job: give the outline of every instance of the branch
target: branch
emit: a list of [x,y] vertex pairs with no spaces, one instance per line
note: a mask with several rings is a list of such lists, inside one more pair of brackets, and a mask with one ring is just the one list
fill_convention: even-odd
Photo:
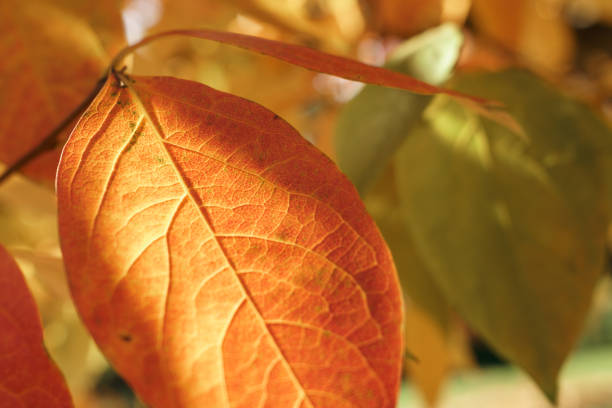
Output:
[[14,173],[18,171],[27,164],[44,152],[54,149],[58,144],[57,138],[63,129],[67,126],[85,110],[89,106],[100,90],[106,81],[107,75],[99,79],[94,88],[77,107],[42,140],[40,142],[7,168],[0,175],[0,184],[10,177]]

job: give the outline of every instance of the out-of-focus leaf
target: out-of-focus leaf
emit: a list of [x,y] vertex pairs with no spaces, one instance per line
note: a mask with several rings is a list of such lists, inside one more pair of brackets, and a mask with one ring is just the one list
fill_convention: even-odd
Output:
[[576,340],[584,321],[595,283],[602,272],[607,213],[601,148],[609,144],[612,136],[605,126],[585,107],[563,96],[526,72],[508,71],[503,73],[467,75],[455,80],[456,88],[503,101],[525,129],[528,139],[523,139],[446,98],[437,98],[426,112],[426,123],[408,138],[396,156],[397,182],[405,221],[425,262],[446,298],[495,349],[527,371],[551,399],[555,398],[558,371]]
[[46,349],[63,373],[73,396],[76,406],[81,407],[78,400],[92,388],[92,373],[97,373],[102,363],[106,364],[102,358],[96,360],[91,358],[95,345],[76,313],[70,297],[57,234],[57,210],[55,194],[47,188],[16,174],[5,182],[0,189],[0,244],[8,248],[22,270],[39,310],[43,324]]
[[480,71],[496,71],[513,67],[517,65],[516,57],[505,49],[494,45],[488,40],[469,32],[464,32],[465,38],[464,44],[456,68],[459,72]]
[[71,13],[88,23],[97,35],[103,47],[107,53],[111,57],[125,45],[124,25],[122,20],[121,11],[126,1],[122,0],[104,0],[94,1],[72,0],[42,0],[63,10]]
[[[48,4],[35,0],[30,1],[4,0],[0,2],[0,54],[4,56],[0,61],[0,161],[11,164],[43,140],[93,89],[105,66],[105,55],[99,41],[89,27],[78,19]],[[51,184],[54,180],[59,154],[59,148],[43,154],[22,169],[26,175]]]
[[[347,104],[340,117],[335,139],[337,161],[343,171],[356,186],[364,198],[366,206],[378,225],[392,251],[405,292],[417,303],[431,314],[442,327],[446,327],[448,315],[448,306],[415,249],[410,234],[403,223],[394,180],[394,171],[389,165],[392,156],[405,138],[409,136],[411,127],[419,122],[424,108],[431,98],[427,96],[408,94],[398,90],[367,85],[360,94]],[[450,73],[458,56],[462,38],[459,29],[451,24],[446,24],[407,41],[398,47],[389,61],[389,67],[437,83],[444,81]]]
[[407,359],[406,368],[412,380],[421,391],[428,406],[434,407],[438,398],[439,391],[452,367],[452,356],[448,342],[448,337],[436,322],[432,321],[429,313],[425,312],[413,304],[408,304],[406,315],[406,345],[407,351],[415,356],[416,360]]
[[332,0],[308,0],[281,2],[274,0],[228,0],[242,12],[245,12],[262,21],[266,22],[290,32],[320,43],[319,48],[331,51],[344,53],[353,45],[364,30],[364,24],[357,0],[345,0],[340,2]]
[[[420,119],[423,110],[431,99],[429,96],[409,94],[400,90],[368,85],[352,100],[346,106],[339,117],[335,141],[337,160],[341,169],[355,185],[362,196],[386,167],[390,158],[408,135],[410,130]],[[462,34],[458,27],[449,23],[428,31],[405,42],[396,49],[387,64],[388,68],[405,73],[432,84],[439,84],[447,79],[457,60],[462,41]]]
[[[15,247],[27,248],[34,251],[41,248],[59,247],[57,232],[57,210],[54,193],[47,188],[31,181],[21,176],[15,176],[5,182],[0,189],[0,243],[10,248]],[[0,171],[4,170],[0,166]]]
[[444,0],[364,0],[365,15],[371,22],[375,29],[381,33],[398,35],[404,37],[409,36],[436,25],[440,23],[442,14]]
[[472,0],[472,20],[477,31],[492,39],[521,57],[531,68],[546,74],[565,72],[571,65],[575,46],[572,31],[564,19],[560,1],[538,0]]
[[400,290],[390,254],[378,230],[361,203],[355,189],[334,164],[273,113],[249,101],[192,82],[170,78],[124,77],[127,88],[120,88],[112,77],[82,118],[64,149],[58,175],[58,195],[60,236],[72,293],[81,316],[110,361],[148,404],[157,407],[320,406],[394,408],[400,379],[402,348],[402,304]]
[[0,248],[0,407],[67,408],[73,406],[70,394],[60,372],[50,359],[43,346],[42,329],[36,305],[21,273],[15,262],[1,245]]

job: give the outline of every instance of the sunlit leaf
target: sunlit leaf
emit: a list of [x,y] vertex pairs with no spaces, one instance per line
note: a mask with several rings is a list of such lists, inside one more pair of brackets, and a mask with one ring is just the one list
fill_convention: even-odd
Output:
[[[422,112],[432,97],[410,94],[400,90],[368,85],[352,100],[347,104],[338,120],[335,142],[337,159],[340,167],[363,195],[386,167],[390,158],[409,133],[411,127],[420,120]],[[453,24],[445,24],[405,42],[396,49],[386,66],[391,69],[407,74],[432,84],[439,84],[447,79],[457,60],[462,42],[461,30]]]
[[504,128],[472,113],[447,98],[437,98],[426,112],[426,122],[407,139],[396,157],[397,182],[405,221],[425,262],[445,296],[480,334],[500,353],[526,370],[551,399],[555,398],[558,371],[576,341],[588,309],[593,288],[603,269],[604,240],[607,221],[605,190],[601,148],[609,144],[611,133],[587,108],[561,95],[532,75],[519,71],[508,71],[503,73],[466,75],[456,80],[456,88],[503,101],[525,129],[528,139],[518,137]]
[[15,262],[4,248],[0,245],[0,330],[1,334],[0,339],[0,407],[65,408],[73,406],[71,398],[61,373],[50,359],[43,346],[42,329],[36,305],[21,273]]
[[[4,57],[0,61],[0,155],[0,161],[11,164],[39,143],[85,98],[95,85],[104,68],[104,53],[98,40],[89,27],[78,19],[44,2],[32,1],[3,0],[0,4],[0,52]],[[40,156],[24,169],[24,174],[51,184],[54,178],[60,150],[53,150]]]
[[278,116],[254,103],[192,82],[170,78],[133,77],[122,89],[111,78],[79,123],[64,150],[58,175],[58,198],[61,241],[73,297],[81,315],[103,352],[148,405],[155,407],[251,407],[259,404],[271,407],[394,407],[400,379],[402,306],[400,291],[389,251],[350,183],[326,157],[311,146]]

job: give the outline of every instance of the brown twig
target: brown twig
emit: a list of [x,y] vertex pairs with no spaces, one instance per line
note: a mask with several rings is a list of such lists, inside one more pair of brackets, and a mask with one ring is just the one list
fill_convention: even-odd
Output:
[[18,171],[24,166],[41,154],[56,147],[58,143],[57,139],[61,131],[67,126],[86,109],[96,96],[106,81],[107,75],[106,75],[99,79],[94,88],[78,106],[42,140],[35,146],[31,149],[23,156],[4,170],[4,172],[0,174],[0,184],[10,177],[14,173]]

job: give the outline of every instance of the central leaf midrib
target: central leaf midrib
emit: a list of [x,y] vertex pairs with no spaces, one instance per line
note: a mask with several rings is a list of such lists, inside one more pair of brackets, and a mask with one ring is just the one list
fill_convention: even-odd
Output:
[[190,188],[185,179],[177,164],[166,146],[163,132],[152,118],[130,80],[123,75],[119,74],[123,82],[126,83],[131,94],[153,129],[158,142],[161,146],[164,153],[175,171],[176,175],[193,205],[196,207],[204,223],[208,228],[216,243],[217,248],[224,258],[230,269],[234,272],[234,276],[243,292],[243,296],[247,299],[255,311],[260,323],[264,329],[276,349],[291,377],[293,382],[297,389],[301,391],[306,401],[314,408],[314,406],[307,393],[305,388],[300,381],[287,360],[275,338],[270,331],[261,313],[242,282],[235,267],[226,253],[206,216],[198,204],[198,200],[194,196],[193,190]]

